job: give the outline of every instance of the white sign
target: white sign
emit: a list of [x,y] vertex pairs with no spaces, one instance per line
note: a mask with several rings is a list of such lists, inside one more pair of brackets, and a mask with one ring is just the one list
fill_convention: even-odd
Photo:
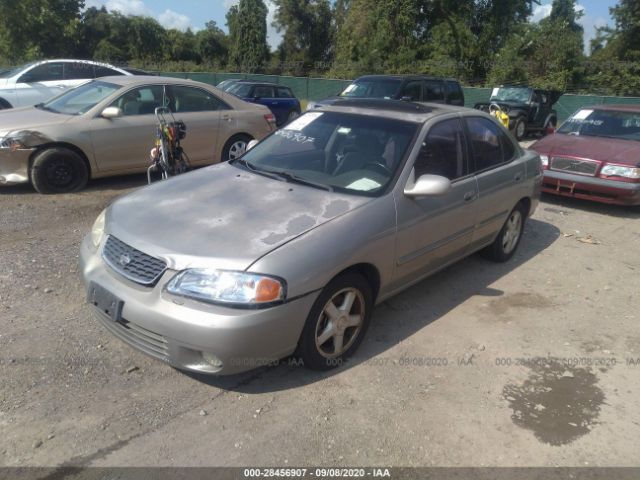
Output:
[[379,183],[366,177],[355,181],[347,186],[346,188],[362,191],[367,191],[375,189],[381,186]]
[[318,118],[323,115],[323,112],[310,112],[312,113],[307,113],[303,115],[287,125],[285,128],[288,130],[294,130],[298,131],[303,129]]

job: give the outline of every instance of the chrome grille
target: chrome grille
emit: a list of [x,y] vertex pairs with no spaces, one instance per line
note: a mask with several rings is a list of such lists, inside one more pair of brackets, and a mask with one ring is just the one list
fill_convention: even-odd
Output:
[[564,157],[551,157],[550,169],[582,175],[595,176],[599,165],[599,162],[591,160],[587,160]]
[[166,263],[162,260],[155,258],[140,251],[121,241],[115,237],[110,235],[107,239],[102,253],[102,257],[111,268],[120,274],[136,283],[149,286],[155,284],[166,269]]

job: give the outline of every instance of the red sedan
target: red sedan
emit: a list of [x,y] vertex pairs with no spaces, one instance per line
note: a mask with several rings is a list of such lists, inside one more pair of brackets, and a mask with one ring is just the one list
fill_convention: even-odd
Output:
[[620,205],[640,205],[640,105],[601,105],[579,109],[552,135],[546,136],[529,147],[540,154],[544,169],[543,191],[554,194]]

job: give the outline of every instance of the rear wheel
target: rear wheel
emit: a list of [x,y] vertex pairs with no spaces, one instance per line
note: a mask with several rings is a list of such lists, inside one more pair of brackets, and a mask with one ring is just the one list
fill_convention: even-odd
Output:
[[285,123],[287,124],[298,118],[300,114],[297,111],[293,110],[288,115],[287,119]]
[[248,144],[252,137],[244,134],[234,136],[227,141],[223,148],[222,155],[222,162],[232,160],[241,156],[246,150]]
[[523,204],[519,203],[511,212],[498,235],[492,244],[483,250],[483,255],[491,260],[498,262],[506,262],[513,256],[521,240],[527,213]]
[[314,304],[307,318],[298,346],[297,355],[303,362],[306,367],[316,370],[326,370],[341,365],[359,346],[369,325],[373,306],[373,295],[370,285],[360,274],[348,273],[337,277],[326,286]]
[[44,194],[73,192],[82,189],[87,183],[89,176],[89,171],[84,161],[78,154],[71,150],[64,148],[57,147],[44,150],[36,155],[33,161],[30,172],[31,180],[34,187],[38,192]]
[[514,125],[513,131],[514,135],[518,141],[522,141],[525,137],[526,133],[526,122],[524,118],[522,117],[518,117]]

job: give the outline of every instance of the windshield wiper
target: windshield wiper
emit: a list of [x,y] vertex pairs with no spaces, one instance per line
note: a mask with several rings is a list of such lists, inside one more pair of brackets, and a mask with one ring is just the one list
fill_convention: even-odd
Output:
[[299,177],[288,172],[282,171],[274,171],[270,170],[260,169],[259,171],[273,175],[281,178],[288,182],[292,183],[296,183],[320,189],[332,192],[334,191],[333,187],[325,184],[315,182]]

